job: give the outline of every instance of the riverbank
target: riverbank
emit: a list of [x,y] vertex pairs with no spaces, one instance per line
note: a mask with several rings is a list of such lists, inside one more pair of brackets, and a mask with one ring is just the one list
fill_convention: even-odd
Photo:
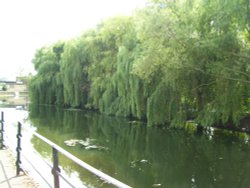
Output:
[[40,187],[38,183],[36,183],[34,179],[31,178],[27,172],[23,173],[23,172],[19,175],[17,176],[16,174],[15,159],[11,150],[9,149],[1,149],[0,152],[0,187],[3,188],[38,188]]
[[234,131],[243,132],[249,134],[250,134],[250,115],[241,120],[238,126],[236,126],[232,123],[228,123],[224,125],[216,125],[215,127],[223,129],[226,129]]

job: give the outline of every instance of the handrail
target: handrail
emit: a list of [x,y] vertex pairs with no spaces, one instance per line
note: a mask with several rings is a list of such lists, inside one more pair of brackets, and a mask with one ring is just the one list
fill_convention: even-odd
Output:
[[82,167],[99,177],[111,184],[112,184],[120,188],[131,188],[131,187],[108,175],[93,167],[79,159],[70,153],[59,146],[48,139],[41,135],[36,132],[33,132],[33,134],[37,137],[42,140],[53,148],[55,149],[73,161]]
[[[58,188],[60,187],[59,182],[59,176],[63,178],[63,177],[60,173],[58,156],[58,152],[59,152],[79,165],[93,174],[99,177],[103,180],[119,188],[131,188],[131,187],[116,179],[106,174],[86,163],[81,160],[62,148],[48,139],[36,132],[32,132],[32,134],[46,143],[52,147],[53,155],[53,162],[52,173],[54,176],[54,188]],[[21,167],[20,168],[21,160],[20,158],[21,154],[21,136],[22,138],[21,131],[22,125],[19,121],[18,124],[18,128],[16,138],[17,136],[17,149],[16,147],[17,155],[16,165],[17,167],[17,174],[18,176],[20,171],[23,171]],[[1,147],[5,147],[3,141],[4,143],[4,134],[3,136],[4,130],[4,114],[2,111],[1,116],[1,122],[0,120],[1,125],[0,129],[1,133],[0,135],[1,137],[0,142],[1,140]],[[67,180],[65,182],[69,183]],[[30,164],[33,166],[31,163]]]
[[22,135],[21,132],[21,128],[22,126],[20,122],[18,122],[17,135],[16,134],[17,141],[17,145],[16,150],[17,154],[16,165],[17,169],[16,167],[16,175],[19,175],[20,172],[24,170],[21,168],[21,158],[20,160],[21,154],[21,149],[22,151],[21,144],[21,139]]
[[1,112],[1,119],[0,123],[1,121],[0,134],[0,149],[3,149],[5,147],[4,142],[4,114],[5,113]]

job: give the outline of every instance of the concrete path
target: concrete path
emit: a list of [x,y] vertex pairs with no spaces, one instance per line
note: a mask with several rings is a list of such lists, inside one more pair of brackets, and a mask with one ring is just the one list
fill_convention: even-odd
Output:
[[0,151],[0,187],[3,188],[36,188],[41,187],[35,181],[35,180],[30,177],[29,174],[21,172],[19,176],[16,176],[16,172],[15,159],[11,150],[9,149],[3,149],[1,150]]

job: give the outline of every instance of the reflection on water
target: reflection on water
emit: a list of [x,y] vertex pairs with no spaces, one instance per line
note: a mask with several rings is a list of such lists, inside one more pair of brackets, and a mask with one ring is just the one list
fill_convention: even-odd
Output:
[[[133,187],[192,187],[250,187],[250,148],[248,143],[246,143],[233,134],[229,135],[221,134],[215,132],[211,139],[211,135],[199,135],[191,134],[178,130],[161,130],[154,127],[147,127],[144,124],[135,122],[132,123],[125,119],[112,117],[81,111],[75,111],[63,110],[51,107],[38,107],[33,106],[30,113],[30,118],[39,133],[47,137],[86,162]],[[93,177],[88,176],[70,161],[64,161],[64,167],[70,174],[75,171],[79,172],[79,176],[83,181],[96,186],[101,182],[93,182]],[[75,146],[69,146],[64,142],[73,139],[84,141],[88,139],[93,139],[93,145],[99,146],[109,149],[101,150],[97,148],[88,149],[82,144],[76,143]],[[39,146],[33,141],[39,151],[44,151],[43,147]]]
[[[133,187],[139,188],[156,187],[172,187],[170,188],[190,187],[250,187],[250,150],[249,143],[240,138],[235,134],[226,134],[219,132],[215,132],[211,135],[192,134],[179,130],[170,130],[166,129],[162,130],[154,127],[148,127],[144,124],[137,122],[129,122],[127,119],[111,117],[83,111],[78,111],[62,110],[57,108],[45,106],[31,106],[29,117],[31,122],[39,133],[51,140],[82,160],[125,183]],[[111,187],[86,171],[68,159],[60,155],[60,163],[64,171],[73,178],[79,178],[83,184],[89,187]],[[40,154],[46,158],[50,158],[51,154],[51,148],[37,138],[33,137],[31,141],[33,145]]]

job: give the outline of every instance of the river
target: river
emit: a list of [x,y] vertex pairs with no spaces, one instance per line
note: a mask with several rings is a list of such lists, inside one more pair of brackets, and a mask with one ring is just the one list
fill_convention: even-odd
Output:
[[[163,187],[166,188],[179,188],[234,187],[250,187],[250,146],[248,138],[241,134],[224,131],[212,131],[211,133],[201,134],[184,130],[172,129],[160,129],[156,127],[149,127],[143,123],[129,120],[125,118],[112,117],[92,112],[69,110],[63,110],[59,108],[46,106],[30,106],[28,115],[24,119],[26,124],[32,124],[29,129],[34,129],[40,134],[46,137],[74,155],[98,169],[131,186],[137,188]],[[70,177],[76,177],[85,185],[89,187],[112,187],[64,157],[60,155],[60,162],[62,170]],[[45,158],[51,157],[51,149],[44,143],[36,137],[32,137],[30,141],[34,148]],[[18,118],[21,118],[19,110],[12,109],[12,111],[7,111],[4,113],[11,113]]]

